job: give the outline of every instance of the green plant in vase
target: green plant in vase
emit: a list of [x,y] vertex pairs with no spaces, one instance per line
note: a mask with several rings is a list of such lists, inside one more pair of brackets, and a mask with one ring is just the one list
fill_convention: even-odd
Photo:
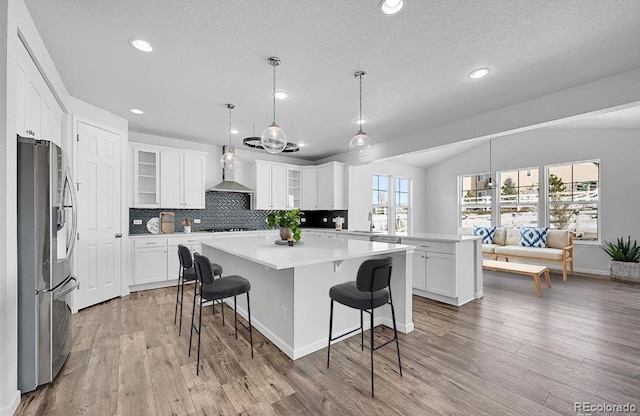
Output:
[[301,237],[301,230],[299,227],[301,223],[301,215],[304,214],[298,207],[289,211],[284,210],[274,211],[270,212],[267,217],[267,223],[270,228],[280,227],[280,235],[281,239],[286,241],[291,240],[298,242]]

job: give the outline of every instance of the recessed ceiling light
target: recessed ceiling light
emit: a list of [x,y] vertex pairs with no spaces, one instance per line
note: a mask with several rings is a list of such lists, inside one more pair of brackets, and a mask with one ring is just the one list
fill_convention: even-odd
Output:
[[239,130],[233,128],[229,130],[230,133],[235,135],[239,133]]
[[298,143],[298,147],[301,148],[305,147],[308,145],[304,143]]
[[404,0],[382,0],[379,7],[382,13],[386,15],[392,15],[396,14],[402,10],[404,6]]
[[154,48],[150,43],[144,40],[140,39],[130,39],[129,42],[133,47],[141,51],[146,52],[151,52],[155,49]]
[[363,125],[367,123],[367,119],[365,118],[356,118],[355,120],[354,118],[354,123],[359,125]]
[[278,99],[283,100],[287,99],[289,96],[289,94],[283,91],[276,91],[275,93],[275,97]]
[[144,114],[144,112],[142,110],[134,108],[135,109],[130,109],[130,113],[131,112],[135,114],[140,115]]
[[480,68],[474,70],[468,74],[468,77],[472,79],[478,79],[484,77],[490,73],[490,69],[488,68]]

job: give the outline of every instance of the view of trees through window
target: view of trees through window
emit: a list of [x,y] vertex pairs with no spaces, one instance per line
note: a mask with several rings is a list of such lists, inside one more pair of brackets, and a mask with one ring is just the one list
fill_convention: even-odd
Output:
[[[411,203],[410,194],[411,180],[408,178],[395,178],[391,176],[380,175],[374,174],[372,186],[372,222],[374,231],[380,231],[384,232],[392,230],[399,234],[406,234],[409,229],[410,207]],[[392,219],[394,223],[389,223],[390,215],[393,215]]]
[[500,183],[499,197],[500,211],[500,225],[508,227],[538,227],[538,219],[539,185],[539,172],[538,168],[525,169],[499,172]]
[[396,178],[395,181],[395,230],[397,234],[407,234],[408,230],[409,206],[409,194],[410,180],[406,178]]
[[389,188],[389,179],[387,176],[379,175],[373,175],[373,200],[372,217],[373,229],[376,231],[388,231],[388,224],[389,204],[388,200]]
[[461,211],[461,225],[466,227],[475,226],[491,226],[491,211],[492,199],[491,191],[486,188],[486,181],[489,177],[489,173],[484,173],[478,175],[462,176],[460,185],[461,195],[460,201]]
[[562,229],[568,229],[574,233],[575,239],[580,240],[594,241],[598,240],[598,216],[599,194],[599,172],[600,164],[598,160],[586,162],[548,166],[548,200],[549,224],[551,228]]

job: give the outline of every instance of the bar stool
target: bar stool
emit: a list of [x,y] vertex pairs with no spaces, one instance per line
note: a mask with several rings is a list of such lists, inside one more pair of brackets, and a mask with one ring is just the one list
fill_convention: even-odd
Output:
[[[400,375],[402,378],[402,371],[394,308],[392,300],[390,284],[392,265],[392,257],[387,258],[366,260],[359,267],[356,281],[348,282],[331,287],[329,293],[331,300],[329,335],[327,358],[327,368],[329,368],[331,342],[340,339],[357,331],[361,330],[361,348],[364,352],[363,319],[363,312],[370,313],[370,339],[371,345],[370,349],[371,363],[371,388],[372,398],[374,394],[374,351],[385,346],[394,341],[396,343]],[[346,306],[360,310],[360,327],[332,339],[332,329],[334,301]],[[391,306],[394,334],[393,338],[378,346],[374,346],[374,309],[387,304]]]
[[191,352],[192,338],[193,332],[195,327],[198,336],[197,375],[199,375],[199,368],[201,337],[202,317],[202,306],[205,301],[211,301],[222,300],[233,296],[234,300],[234,313],[235,337],[238,338],[237,317],[237,311],[236,296],[246,293],[247,299],[248,327],[241,322],[242,326],[249,331],[252,359],[253,357],[253,347],[252,330],[249,292],[251,288],[250,282],[246,279],[240,276],[235,275],[214,279],[213,268],[208,258],[197,253],[194,253],[195,270],[199,285],[200,305],[200,310],[198,327],[196,328],[194,323],[195,311],[195,301],[192,313],[192,319],[189,349],[189,357]]
[[[178,245],[178,256],[180,265],[179,268],[175,310],[174,317],[174,325],[176,324],[178,311],[178,305],[180,305],[180,313],[179,336],[181,336],[181,330],[182,324],[184,288],[185,282],[192,282],[196,281],[196,274],[193,265],[192,256],[189,248],[183,245]],[[214,263],[213,268],[213,274],[222,277],[222,267]],[[194,305],[197,290],[194,287]],[[224,310],[222,306],[223,320],[224,322]],[[214,314],[215,312],[215,304],[214,306]]]

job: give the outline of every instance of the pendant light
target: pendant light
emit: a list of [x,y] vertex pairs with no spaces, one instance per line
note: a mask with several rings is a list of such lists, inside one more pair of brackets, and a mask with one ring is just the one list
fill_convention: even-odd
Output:
[[490,144],[489,142],[490,147],[489,150],[490,162],[489,177],[486,179],[485,184],[485,189],[487,189],[491,190],[495,187],[495,183],[492,177],[492,172],[493,174],[492,167],[492,139],[490,139]]
[[220,163],[223,169],[230,172],[236,170],[238,166],[239,161],[234,149],[231,144],[231,114],[236,105],[232,104],[227,104],[225,105],[229,112],[229,124],[228,129],[229,141],[229,145],[224,147],[224,152],[220,159]]
[[286,133],[276,123],[275,107],[276,99],[276,68],[281,62],[279,58],[275,57],[268,58],[269,63],[273,68],[273,89],[272,93],[273,105],[273,123],[264,130],[260,139],[263,148],[270,153],[275,154],[282,152],[287,147],[287,140]]
[[[359,130],[349,143],[350,153],[360,159],[366,158],[371,153],[373,144],[371,139],[362,129],[363,123],[359,123]],[[354,74],[354,77],[359,79],[360,91],[360,112],[359,121],[363,120],[362,113],[362,79],[366,76],[366,72],[362,71],[359,71]]]

